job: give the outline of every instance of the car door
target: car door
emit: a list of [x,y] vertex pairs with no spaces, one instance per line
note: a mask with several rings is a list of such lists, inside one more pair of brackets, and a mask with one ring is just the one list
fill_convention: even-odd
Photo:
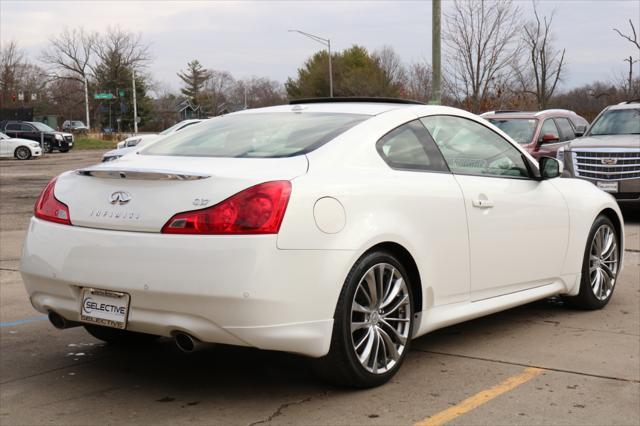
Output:
[[21,124],[19,123],[9,123],[6,125],[5,132],[3,132],[9,136],[9,137],[14,138],[19,138],[21,133]]
[[8,138],[1,134],[0,135],[0,156],[4,157],[9,155],[10,145],[11,145]]
[[471,300],[480,300],[551,283],[558,278],[562,269],[568,242],[569,219],[567,206],[561,194],[550,181],[540,181],[532,178],[522,153],[510,142],[483,124],[466,118],[451,116],[431,116],[422,119],[443,155],[462,190],[465,201],[470,249]]
[[395,209],[397,219],[414,233],[411,241],[413,254],[418,265],[425,294],[424,306],[436,306],[469,300],[469,269],[467,223],[462,192],[437,147],[419,120],[414,120],[391,131],[377,142],[376,147],[380,155],[391,169],[387,181],[394,183],[398,190]]
[[41,138],[41,132],[32,125],[27,123],[21,123],[21,129],[20,138],[33,140],[39,142]]

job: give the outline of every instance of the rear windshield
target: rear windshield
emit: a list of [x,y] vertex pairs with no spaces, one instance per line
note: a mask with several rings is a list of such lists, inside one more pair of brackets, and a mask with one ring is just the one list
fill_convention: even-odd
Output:
[[140,154],[153,155],[211,157],[268,158],[294,156],[310,152],[368,118],[368,115],[329,113],[293,112],[278,112],[276,113],[257,113],[230,115],[207,120],[200,125],[187,128],[182,131],[166,137],[144,149]]
[[589,132],[591,136],[604,135],[637,134],[640,134],[640,109],[624,109],[620,110],[609,110],[602,114],[592,126]]
[[490,122],[510,136],[513,139],[520,144],[531,144],[537,124],[537,119],[489,119]]

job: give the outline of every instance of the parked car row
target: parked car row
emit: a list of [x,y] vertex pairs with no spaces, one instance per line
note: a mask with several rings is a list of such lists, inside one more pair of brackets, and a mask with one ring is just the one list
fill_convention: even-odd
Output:
[[31,140],[40,143],[43,152],[50,153],[56,150],[64,153],[73,148],[75,140],[73,134],[69,133],[61,132],[55,130],[43,123],[38,122],[16,121],[0,121],[0,131],[11,138],[15,138]]
[[612,194],[618,202],[640,204],[640,100],[631,100],[607,108],[599,114],[591,125],[582,117],[572,111],[556,109],[533,112],[507,111],[491,111],[481,115],[520,144],[534,157],[538,159],[544,156],[555,156],[564,163],[564,176],[585,179],[593,183],[599,188]]

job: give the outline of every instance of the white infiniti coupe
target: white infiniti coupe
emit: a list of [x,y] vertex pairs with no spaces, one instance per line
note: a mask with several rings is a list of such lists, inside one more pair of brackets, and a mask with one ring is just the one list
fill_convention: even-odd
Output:
[[473,114],[447,107],[418,105],[407,101],[338,99],[333,101],[306,100],[290,105],[244,111],[213,119],[159,141],[135,155],[60,175],[46,186],[37,202],[24,245],[21,273],[33,306],[59,328],[83,325],[92,335],[108,342],[138,341],[171,335],[182,350],[192,351],[209,342],[292,352],[315,358],[314,364],[332,380],[363,388],[382,384],[398,371],[413,338],[442,327],[559,294],[572,304],[585,309],[599,309],[610,301],[623,260],[623,220],[614,198],[584,180],[560,178],[562,164],[548,157],[536,162],[503,132]]

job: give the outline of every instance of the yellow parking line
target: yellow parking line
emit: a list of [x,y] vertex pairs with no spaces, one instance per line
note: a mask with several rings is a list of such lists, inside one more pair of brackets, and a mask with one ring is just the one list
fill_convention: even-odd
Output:
[[502,382],[488,389],[482,391],[447,409],[433,415],[415,424],[414,426],[431,426],[442,425],[480,406],[502,394],[507,392],[534,378],[546,370],[543,369],[530,367],[523,370],[520,374],[510,377]]

